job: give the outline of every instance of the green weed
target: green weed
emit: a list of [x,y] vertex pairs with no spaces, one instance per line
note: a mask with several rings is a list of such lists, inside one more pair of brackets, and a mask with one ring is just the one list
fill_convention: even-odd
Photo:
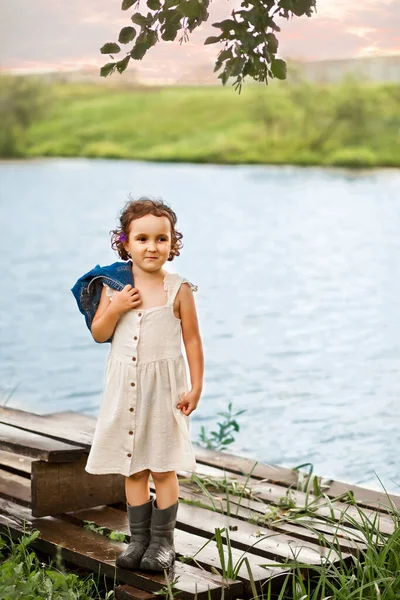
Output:
[[228,411],[217,413],[217,415],[223,417],[223,421],[217,422],[218,430],[207,433],[203,425],[199,438],[200,444],[206,448],[221,451],[225,450],[228,446],[234,442],[235,434],[239,432],[240,427],[236,419],[239,416],[247,411],[244,410],[240,410],[234,413],[232,411],[232,401],[228,405]]
[[36,530],[26,535],[22,535],[18,542],[13,541],[11,537],[7,540],[0,536],[0,599],[5,600],[98,600],[104,599],[111,600],[114,595],[113,590],[108,591],[105,596],[100,596],[98,586],[92,576],[80,577],[73,573],[67,573],[62,564],[59,552],[50,565],[40,561],[35,552],[28,547],[39,537],[40,532]]

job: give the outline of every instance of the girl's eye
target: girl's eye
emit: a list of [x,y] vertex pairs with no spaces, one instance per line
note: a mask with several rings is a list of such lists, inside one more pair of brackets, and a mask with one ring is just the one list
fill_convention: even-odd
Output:
[[161,237],[160,239],[159,237],[159,241],[165,242],[166,240],[166,238],[165,237]]

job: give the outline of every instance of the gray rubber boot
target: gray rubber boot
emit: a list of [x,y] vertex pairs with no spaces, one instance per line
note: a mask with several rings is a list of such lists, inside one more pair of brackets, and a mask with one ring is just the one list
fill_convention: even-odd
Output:
[[142,558],[150,542],[150,527],[153,502],[152,496],[147,503],[139,506],[130,506],[127,502],[127,511],[131,536],[129,546],[116,558],[116,566],[125,569],[138,569]]
[[172,566],[175,560],[174,537],[174,532],[178,507],[178,502],[171,506],[165,509],[157,509],[154,501],[151,520],[151,541],[142,559],[140,566],[141,570],[162,572]]

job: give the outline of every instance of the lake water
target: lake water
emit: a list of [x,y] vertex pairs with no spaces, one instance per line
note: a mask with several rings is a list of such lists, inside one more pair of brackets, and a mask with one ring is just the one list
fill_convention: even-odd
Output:
[[41,413],[73,410],[96,416],[100,400],[108,345],[94,344],[70,291],[77,278],[98,263],[107,264],[117,259],[109,247],[109,233],[128,194],[161,196],[176,210],[185,245],[180,258],[167,265],[200,286],[196,297],[206,356],[206,374],[203,398],[191,421],[192,440],[197,440],[202,424],[209,430],[215,428],[218,414],[232,401],[234,409],[247,409],[240,419],[241,429],[231,450],[267,462],[291,467],[310,461],[319,475],[379,488],[378,475],[390,491],[400,493],[400,171],[352,172],[287,167],[156,164],[128,161],[61,159],[0,163],[1,291],[0,314],[0,401],[14,407]]

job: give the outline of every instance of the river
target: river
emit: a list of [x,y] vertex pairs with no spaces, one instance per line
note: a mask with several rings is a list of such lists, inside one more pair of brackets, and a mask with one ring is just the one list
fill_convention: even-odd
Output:
[[179,258],[167,265],[200,286],[196,297],[206,356],[206,372],[203,398],[191,420],[192,439],[197,441],[202,425],[209,431],[216,428],[219,413],[232,401],[234,410],[245,409],[232,451],[270,463],[292,467],[310,461],[316,474],[379,489],[378,476],[389,490],[400,494],[400,374],[400,171],[353,172],[318,168],[168,164],[105,160],[55,159],[0,163],[0,211],[2,280],[0,310],[0,403],[40,413],[74,410],[95,416],[99,408],[108,345],[94,344],[69,290],[79,276],[98,263],[107,264],[117,259],[109,246],[109,231],[115,226],[117,215],[128,194],[161,197],[176,210],[185,245]]

